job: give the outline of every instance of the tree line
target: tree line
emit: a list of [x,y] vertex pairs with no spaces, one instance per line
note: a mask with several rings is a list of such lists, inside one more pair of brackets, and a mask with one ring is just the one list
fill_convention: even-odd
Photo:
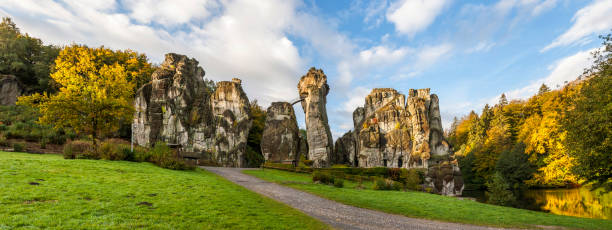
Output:
[[492,106],[485,105],[480,114],[473,111],[460,119],[456,117],[447,135],[457,158],[466,184],[470,189],[491,188],[499,184],[507,190],[535,187],[557,187],[576,186],[592,182],[596,184],[610,186],[612,171],[612,35],[600,36],[603,41],[603,47],[592,53],[593,65],[574,81],[566,83],[561,89],[552,90],[543,83],[537,94],[525,100],[508,100],[503,93],[498,103]]

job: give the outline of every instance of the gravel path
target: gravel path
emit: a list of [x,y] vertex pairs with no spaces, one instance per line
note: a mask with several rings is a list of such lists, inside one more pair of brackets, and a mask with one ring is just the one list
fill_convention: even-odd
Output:
[[286,204],[326,223],[337,229],[497,229],[488,227],[444,222],[413,218],[345,205],[340,203],[322,198],[308,193],[269,182],[241,173],[243,169],[235,168],[202,167],[248,189]]

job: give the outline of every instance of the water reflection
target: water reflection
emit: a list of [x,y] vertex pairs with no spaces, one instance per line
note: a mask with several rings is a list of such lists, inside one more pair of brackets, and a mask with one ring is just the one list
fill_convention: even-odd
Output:
[[[546,189],[528,190],[519,195],[519,208],[548,212],[560,215],[594,218],[605,219],[612,219],[612,192],[605,193],[600,189],[594,191],[584,188],[564,189]],[[485,202],[486,198],[483,191],[464,191],[464,196],[469,197],[473,197],[480,202]]]

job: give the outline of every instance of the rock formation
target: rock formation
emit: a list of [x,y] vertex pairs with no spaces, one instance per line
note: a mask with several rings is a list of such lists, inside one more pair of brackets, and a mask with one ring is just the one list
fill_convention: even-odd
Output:
[[294,110],[292,105],[287,102],[273,102],[267,110],[265,125],[261,141],[261,150],[266,162],[281,163],[294,163],[299,160],[300,146],[299,128],[298,128]]
[[327,83],[327,78],[323,71],[312,67],[306,75],[302,76],[298,84],[299,96],[303,99],[301,103],[303,109],[305,113],[305,119],[307,131],[308,153],[308,159],[313,161],[313,167],[327,167],[330,163],[330,156],[333,150],[333,142],[328,122],[326,110],[326,97],[329,91],[329,87]]
[[460,171],[455,161],[451,160],[448,143],[443,136],[438,97],[427,89],[409,90],[408,98],[394,89],[386,88],[376,88],[366,97],[364,106],[356,109],[353,114],[354,131],[347,133],[337,141],[338,149],[345,149],[352,135],[354,144],[355,159],[353,165],[361,167],[392,167],[415,168],[429,168],[427,178],[429,186],[433,187],[436,192],[446,195],[460,195],[463,188],[463,184]]
[[195,59],[191,59],[183,55],[170,53],[166,55],[164,61],[159,68],[153,73],[151,82],[144,85],[137,91],[134,104],[135,108],[133,135],[136,143],[143,146],[153,146],[158,140],[170,144],[179,145],[184,152],[197,153],[210,158],[220,165],[238,167],[242,166],[244,161],[243,157],[246,145],[246,137],[250,128],[249,106],[248,99],[242,90],[239,79],[231,82],[219,82],[216,92],[210,92],[203,81],[204,71]]
[[11,75],[0,75],[0,106],[6,106],[15,105],[18,97],[23,93],[23,89],[20,83],[15,76]]
[[212,110],[215,122],[215,136],[214,147],[212,153],[216,162],[224,166],[237,167],[241,167],[246,164],[245,157],[248,134],[252,124],[250,117],[250,112],[249,101],[241,86],[241,79],[234,78],[232,81],[226,81],[218,82],[216,89],[211,98]]
[[356,165],[356,143],[354,137],[354,133],[349,131],[341,137],[337,139],[334,145],[334,164],[347,164],[352,166]]

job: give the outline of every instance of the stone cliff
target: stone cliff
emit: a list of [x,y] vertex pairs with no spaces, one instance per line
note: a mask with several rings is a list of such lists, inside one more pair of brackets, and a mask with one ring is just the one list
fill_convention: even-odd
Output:
[[[408,97],[391,88],[376,88],[366,97],[364,106],[356,109],[353,114],[354,131],[347,133],[336,141],[336,155],[349,156],[347,163],[359,167],[387,167],[410,168],[429,168],[428,185],[432,186],[436,192],[447,195],[454,195],[461,194],[463,186],[459,169],[449,153],[449,145],[443,136],[438,97],[434,94],[430,94],[430,89],[410,89]],[[355,144],[353,148],[347,148],[352,140]],[[354,155],[352,162],[349,157]]]
[[267,110],[265,125],[261,141],[261,150],[266,162],[281,163],[294,163],[299,160],[300,148],[300,140],[299,131],[293,107],[289,102],[273,102]]
[[231,82],[219,82],[214,93],[205,86],[203,79],[205,73],[196,60],[177,54],[169,53],[159,68],[153,73],[151,82],[143,86],[137,91],[135,100],[134,131],[133,129],[135,143],[144,146],[153,146],[155,142],[160,141],[181,146],[182,151],[204,155],[219,164],[225,166],[239,167],[243,165],[247,136],[251,125],[248,100],[240,85],[240,80],[236,79]]
[[5,106],[15,105],[17,99],[23,92],[22,86],[15,76],[11,75],[0,75],[0,105]]
[[306,75],[302,76],[298,84],[299,96],[303,99],[301,103],[303,109],[305,113],[305,118],[307,131],[308,153],[308,159],[313,161],[313,167],[327,167],[330,163],[330,156],[333,150],[333,142],[328,122],[326,107],[326,97],[329,91],[329,87],[327,83],[327,78],[323,71],[312,67]]

